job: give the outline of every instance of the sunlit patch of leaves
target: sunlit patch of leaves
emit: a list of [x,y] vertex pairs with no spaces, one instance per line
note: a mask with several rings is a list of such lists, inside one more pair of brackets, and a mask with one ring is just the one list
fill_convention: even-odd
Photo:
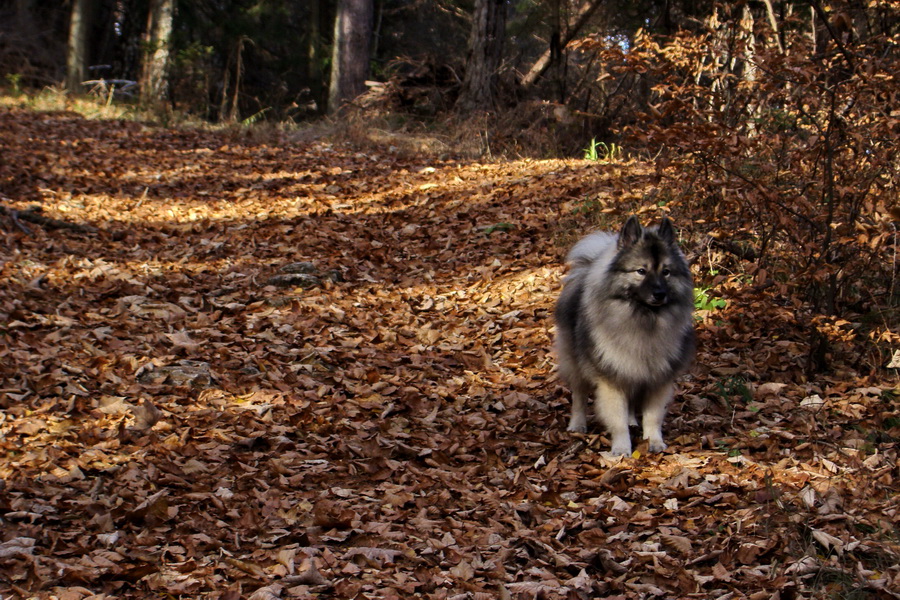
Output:
[[[858,591],[882,595],[900,584],[896,521],[897,403],[894,380],[859,376],[846,361],[832,374],[809,380],[800,365],[809,352],[790,289],[757,289],[751,258],[710,245],[698,210],[673,195],[660,208],[653,165],[551,160],[477,164],[346,147],[325,141],[281,147],[219,132],[165,130],[122,121],[88,121],[70,113],[12,111],[0,118],[0,144],[17,160],[0,162],[1,205],[23,212],[39,198],[46,217],[93,228],[18,228],[9,213],[0,216],[0,518],[0,595],[41,598],[184,596],[216,598],[372,597],[405,598],[771,597],[780,593],[820,599]],[[698,323],[698,363],[682,381],[665,428],[669,451],[654,455],[638,443],[634,458],[609,458],[607,436],[595,423],[584,436],[563,432],[569,399],[554,369],[551,316],[570,242],[596,227],[615,228],[633,211],[652,221],[669,214],[677,225],[708,298],[727,301]],[[822,321],[822,331],[838,336],[848,331],[843,322]]]

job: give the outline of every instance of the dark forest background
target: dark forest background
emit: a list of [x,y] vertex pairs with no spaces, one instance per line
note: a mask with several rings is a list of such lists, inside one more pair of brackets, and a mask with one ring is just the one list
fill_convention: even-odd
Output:
[[[116,100],[137,100],[213,122],[258,121],[302,121],[335,112],[349,101],[425,121],[450,114],[490,111],[512,120],[511,126],[527,130],[529,125],[578,137],[579,148],[593,136],[608,142],[619,138],[624,127],[657,114],[647,109],[659,103],[662,84],[690,79],[712,93],[755,81],[772,71],[760,64],[772,48],[831,72],[833,57],[856,55],[861,43],[867,56],[893,55],[899,20],[895,3],[852,1],[824,2],[778,0],[723,2],[704,0],[145,0],[0,1],[0,67],[8,83],[31,88],[63,84],[72,92],[95,89],[100,79],[118,84]],[[655,72],[635,63],[635,51],[651,40],[661,45],[662,59],[684,50],[678,70]],[[341,57],[356,70],[351,92],[329,98],[329,88],[338,81],[336,70]],[[362,48],[348,48],[336,41],[342,14]],[[574,146],[549,144],[543,151],[572,153]],[[859,66],[846,61],[833,67],[848,74]],[[170,24],[159,32],[159,11],[168,12]],[[147,81],[154,62],[160,84]],[[691,35],[691,50],[677,43]]]
[[[0,68],[27,86],[51,85],[65,81],[69,37],[73,16],[81,10],[88,25],[86,61],[89,79],[139,80],[150,48],[149,16],[157,5],[170,4],[174,14],[169,47],[165,101],[175,108],[213,121],[265,112],[266,119],[305,119],[328,110],[327,90],[332,66],[336,16],[345,5],[337,0],[77,0],[61,1],[5,0],[0,3]],[[370,12],[368,78],[373,81],[397,83],[409,89],[399,100],[404,108],[424,117],[452,108],[459,96],[468,63],[476,4],[494,5],[494,20],[500,19],[503,39],[489,49],[499,57],[494,84],[497,104],[508,106],[530,97],[575,104],[580,110],[593,107],[589,78],[597,73],[596,59],[564,47],[563,40],[571,42],[595,35],[626,47],[639,30],[667,35],[696,25],[714,9],[714,3],[690,1],[674,2],[573,1],[569,0],[504,2],[464,0],[365,0],[355,3]],[[545,53],[551,55],[540,78],[522,82]]]
[[[709,0],[171,0],[1,0],[0,5],[0,69],[7,85],[19,90],[58,86],[73,94],[89,91],[115,102],[131,102],[158,113],[187,115],[214,123],[304,122],[351,107],[365,109],[369,117],[390,115],[394,125],[445,125],[444,118],[487,114],[496,143],[514,151],[543,155],[577,155],[591,140],[637,146],[629,126],[684,124],[681,110],[659,110],[674,93],[705,114],[701,119],[760,132],[760,120],[791,126],[793,118],[817,120],[816,114],[788,114],[810,93],[818,106],[830,93],[848,91],[855,76],[866,80],[876,111],[891,107],[900,16],[896,2],[851,0],[764,0],[719,3]],[[861,99],[853,92],[835,99],[838,112]],[[646,149],[653,154],[661,147],[656,139]]]
[[471,156],[574,156],[609,162],[641,157],[653,165],[661,184],[657,205],[683,201],[699,214],[717,249],[754,265],[743,276],[762,290],[778,290],[781,298],[801,298],[809,337],[808,371],[824,369],[832,352],[841,348],[859,365],[880,370],[900,342],[893,324],[898,322],[897,258],[898,182],[900,4],[887,0],[770,0],[726,2],[703,0],[77,0],[63,1],[3,0],[0,4],[0,66],[7,89],[16,95],[50,87],[73,97],[87,92],[108,103],[132,105],[144,115],[184,115],[213,123],[351,123],[397,131],[428,131],[466,144],[445,146]]

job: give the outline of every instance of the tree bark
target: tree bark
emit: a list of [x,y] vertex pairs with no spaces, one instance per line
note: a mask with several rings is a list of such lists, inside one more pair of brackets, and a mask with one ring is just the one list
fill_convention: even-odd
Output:
[[335,23],[328,105],[328,114],[336,114],[344,106],[366,91],[365,83],[369,72],[370,47],[373,24],[373,0],[339,0]]
[[456,109],[463,113],[490,110],[494,104],[494,86],[501,62],[505,35],[506,13],[506,2],[502,0],[476,0],[469,43],[467,63],[461,91],[456,104]]
[[150,5],[145,36],[145,50],[141,72],[140,91],[141,101],[148,106],[160,105],[166,98],[168,90],[168,75],[169,48],[173,25],[174,11],[174,0],[152,0]]
[[320,30],[321,15],[322,11],[321,0],[309,0],[308,4],[310,13],[309,24],[307,28],[308,35],[307,52],[307,77],[312,98],[316,105],[316,112],[321,113],[326,104],[326,99],[324,95],[324,76],[322,67],[324,54],[322,46],[322,36]]
[[772,0],[764,0],[768,19],[770,26],[773,30],[774,38],[778,47],[779,53],[784,53],[784,48],[781,37],[781,33],[778,24],[778,20],[776,16]]
[[80,93],[84,90],[82,84],[87,78],[87,70],[89,62],[89,46],[90,32],[95,5],[94,0],[73,0],[69,31],[67,52],[66,89],[72,93]]

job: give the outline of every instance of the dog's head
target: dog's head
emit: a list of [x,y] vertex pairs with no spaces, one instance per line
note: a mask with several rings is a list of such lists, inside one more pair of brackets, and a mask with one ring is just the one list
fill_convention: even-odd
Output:
[[651,309],[660,309],[670,304],[692,302],[692,283],[689,267],[677,244],[675,232],[670,220],[665,216],[657,227],[643,228],[636,216],[630,216],[620,231],[617,243],[617,255],[611,267],[617,274],[622,293],[626,294],[629,300],[639,303]]

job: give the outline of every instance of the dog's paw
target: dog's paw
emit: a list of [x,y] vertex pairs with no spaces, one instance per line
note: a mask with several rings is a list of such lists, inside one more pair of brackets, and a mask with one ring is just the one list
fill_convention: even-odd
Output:
[[570,422],[567,428],[567,432],[579,433],[583,433],[587,431],[586,422]]
[[572,432],[583,433],[587,431],[587,424],[586,415],[581,412],[574,411],[572,413],[567,427],[567,431]]
[[649,445],[648,449],[650,453],[661,453],[667,449],[667,445],[660,439],[652,439],[647,441],[649,441]]
[[613,441],[610,453],[617,456],[632,456],[632,449],[630,439],[625,440],[613,440]]

